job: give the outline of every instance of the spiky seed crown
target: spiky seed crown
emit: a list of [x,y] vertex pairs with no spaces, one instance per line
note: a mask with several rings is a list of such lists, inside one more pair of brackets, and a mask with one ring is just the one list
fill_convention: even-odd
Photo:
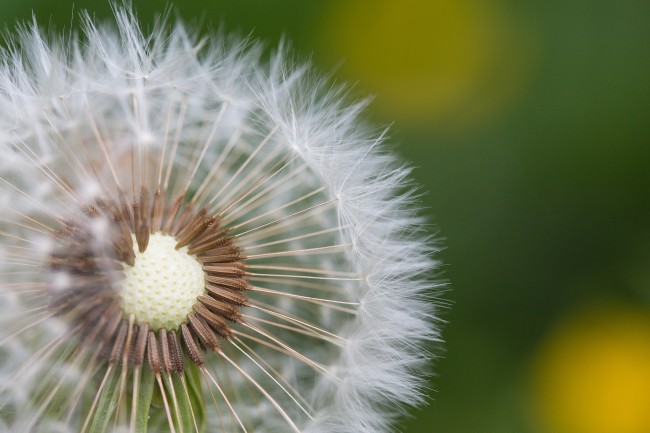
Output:
[[[19,44],[0,54],[0,203],[5,211],[0,220],[0,428],[12,431],[102,431],[114,426],[136,431],[224,431],[388,432],[399,404],[420,404],[422,382],[430,356],[422,344],[436,338],[431,297],[432,247],[414,214],[407,169],[382,150],[383,136],[372,135],[357,118],[365,103],[345,105],[340,88],[332,88],[302,67],[289,67],[283,48],[267,63],[260,61],[260,47],[221,36],[199,42],[181,25],[159,25],[144,35],[130,11],[116,10],[117,27],[98,26],[85,17],[85,37],[46,41],[35,27],[22,31]],[[151,323],[135,310],[125,307],[131,269],[147,261],[143,256],[158,250],[159,235],[173,238],[175,251],[196,262],[203,272],[204,286],[189,312]],[[153,277],[141,287],[156,285]]]

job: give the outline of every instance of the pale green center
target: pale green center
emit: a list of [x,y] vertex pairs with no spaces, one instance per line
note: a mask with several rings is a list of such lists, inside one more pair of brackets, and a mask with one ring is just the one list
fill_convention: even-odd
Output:
[[124,313],[127,317],[133,314],[137,323],[141,324],[146,322],[153,331],[161,328],[176,329],[185,321],[198,297],[205,293],[204,273],[201,266],[194,257],[187,253],[187,246],[176,250],[177,240],[171,236],[155,233],[150,236],[148,246],[144,254],[139,252],[134,238],[135,266],[124,266],[125,279],[121,283],[120,291]]

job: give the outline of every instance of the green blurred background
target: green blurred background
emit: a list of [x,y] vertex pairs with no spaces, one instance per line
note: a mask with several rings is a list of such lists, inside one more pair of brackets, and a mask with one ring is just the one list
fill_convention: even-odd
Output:
[[[201,25],[204,30],[221,27],[267,41],[271,49],[285,35],[302,58],[310,58],[320,69],[354,85],[353,96],[376,95],[368,116],[376,125],[392,124],[391,140],[397,151],[417,166],[415,176],[428,192],[424,199],[445,246],[443,277],[451,282],[452,291],[444,296],[453,307],[444,310],[446,344],[435,367],[429,406],[405,416],[400,426],[402,432],[481,433],[650,433],[650,208],[647,197],[650,190],[650,4],[647,0],[455,0],[276,1],[268,0],[210,1],[184,0],[172,5],[181,17]],[[71,0],[0,1],[0,19],[7,28],[36,14],[38,22],[62,30],[78,24]],[[88,9],[98,18],[110,17],[110,7],[104,1],[74,0],[74,10]],[[134,6],[145,23],[165,7],[157,1],[135,1]]]

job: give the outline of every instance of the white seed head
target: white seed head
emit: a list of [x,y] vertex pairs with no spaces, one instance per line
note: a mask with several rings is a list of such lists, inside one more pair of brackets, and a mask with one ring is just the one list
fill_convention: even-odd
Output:
[[151,329],[156,330],[161,328],[176,329],[185,321],[198,297],[205,293],[204,273],[196,258],[190,255],[186,246],[179,249],[175,248],[177,240],[171,236],[155,233],[150,236],[147,249],[141,254],[137,249],[137,243],[134,237],[135,261],[134,266],[125,265],[124,278],[121,282],[119,292],[122,299],[122,307],[127,317],[133,313],[137,323],[148,323]]
[[262,45],[218,34],[203,39],[183,25],[160,20],[149,33],[142,29],[131,11],[115,6],[116,23],[100,25],[84,14],[81,32],[58,38],[33,26],[24,27],[0,51],[0,407],[0,429],[19,432],[140,431],[158,432],[189,431],[340,433],[378,433],[392,431],[403,406],[422,404],[431,355],[426,346],[439,338],[436,318],[435,247],[426,233],[408,168],[383,148],[385,134],[377,134],[359,118],[367,102],[345,103],[346,88],[331,84],[305,66],[297,65],[282,46],[266,60]]

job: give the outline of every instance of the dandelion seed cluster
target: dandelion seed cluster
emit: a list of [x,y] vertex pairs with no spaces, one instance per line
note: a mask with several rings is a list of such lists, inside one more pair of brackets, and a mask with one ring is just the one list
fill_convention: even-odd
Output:
[[202,40],[182,25],[164,22],[145,34],[130,11],[116,8],[116,24],[98,25],[84,15],[84,36],[44,37],[36,26],[25,27],[0,57],[0,430],[15,432],[362,432],[390,432],[398,407],[422,403],[421,389],[430,357],[423,344],[438,338],[434,320],[433,247],[417,218],[408,169],[382,149],[383,136],[371,133],[357,117],[366,103],[345,104],[345,90],[319,79],[307,66],[292,65],[282,47],[265,63],[259,45],[218,34]]

